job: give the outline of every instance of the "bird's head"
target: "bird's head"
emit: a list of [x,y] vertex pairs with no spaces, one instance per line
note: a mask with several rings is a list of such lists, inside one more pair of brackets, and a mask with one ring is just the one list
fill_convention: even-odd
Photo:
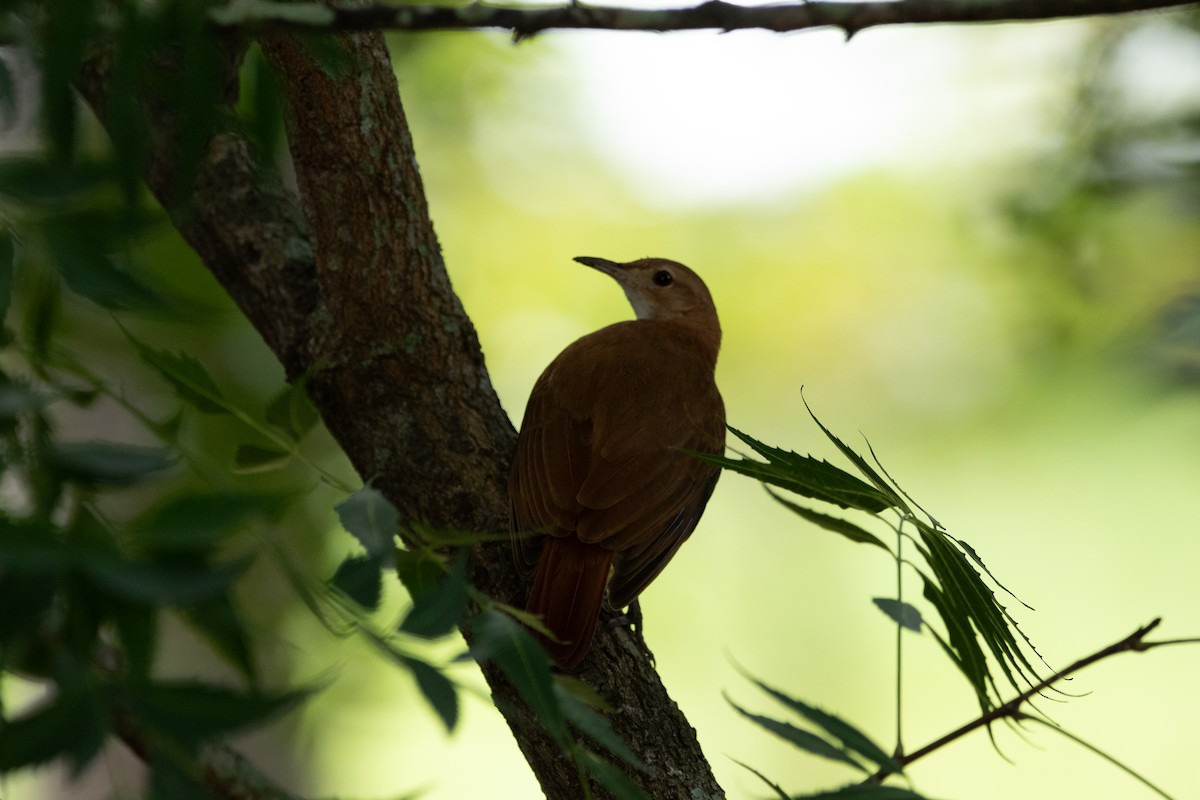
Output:
[[716,310],[711,296],[702,279],[687,267],[677,262],[660,258],[645,258],[625,263],[620,263],[596,257],[575,257],[575,261],[594,268],[614,278],[624,291],[638,319],[661,321],[683,319],[716,325]]

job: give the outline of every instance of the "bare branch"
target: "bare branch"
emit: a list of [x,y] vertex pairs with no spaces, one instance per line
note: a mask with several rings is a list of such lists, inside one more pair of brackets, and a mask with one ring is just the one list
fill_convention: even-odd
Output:
[[[1144,652],[1164,646],[1189,643],[1200,643],[1200,639],[1182,639],[1145,642],[1145,637],[1161,623],[1161,618],[1156,618],[1124,638],[1085,657],[1079,659],[1064,669],[1045,679],[1002,705],[946,734],[921,748],[897,759],[903,767],[937,750],[975,730],[1002,719],[1020,720],[1030,718],[1021,709],[1024,704],[1054,684],[1091,665],[1116,654],[1127,652]],[[882,781],[889,773],[879,772],[867,780],[874,782]]]
[[431,5],[376,5],[331,8],[323,5],[299,5],[258,0],[238,0],[212,13],[214,25],[255,30],[404,30],[501,29],[511,31],[518,40],[550,29],[592,29],[660,32],[705,29],[731,30],[756,29],[783,32],[828,27],[841,29],[849,36],[872,26],[910,24],[1011,22],[1121,14],[1195,6],[1200,3],[1182,0],[906,0],[875,2],[839,2],[826,0],[750,7],[714,0],[691,7],[664,9],[643,9],[575,4],[546,7],[510,7],[477,2],[461,6]]

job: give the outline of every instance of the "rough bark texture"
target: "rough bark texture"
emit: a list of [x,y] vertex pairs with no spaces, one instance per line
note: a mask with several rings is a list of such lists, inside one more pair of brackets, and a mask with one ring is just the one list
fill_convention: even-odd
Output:
[[[244,138],[227,129],[213,135],[190,191],[179,193],[170,116],[152,113],[154,132],[147,182],[184,236],[279,357],[291,379],[309,373],[310,392],[327,425],[364,479],[370,477],[407,520],[447,529],[497,531],[507,529],[506,475],[515,434],[492,389],[475,331],[450,284],[429,216],[410,136],[381,34],[340,35],[334,42],[345,58],[322,62],[299,40],[280,34],[262,39],[289,102],[287,129],[300,197],[293,196],[272,176],[261,175]],[[687,720],[670,699],[646,657],[624,632],[601,633],[580,674],[614,706],[613,727],[650,769],[636,777],[652,798],[723,798]],[[549,798],[580,798],[577,774],[499,671],[485,664],[484,673],[520,747]],[[501,600],[521,602],[523,592],[506,543],[477,547],[471,575],[476,586]],[[108,59],[98,51],[86,63],[78,86],[103,120]],[[230,68],[237,64],[236,49],[231,42]]]

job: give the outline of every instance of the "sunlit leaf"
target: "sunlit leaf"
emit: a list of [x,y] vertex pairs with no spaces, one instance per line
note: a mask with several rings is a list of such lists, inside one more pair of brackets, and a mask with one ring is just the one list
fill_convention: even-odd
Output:
[[55,442],[50,445],[47,452],[57,470],[69,479],[96,484],[115,486],[126,486],[134,484],[173,465],[176,459],[170,451],[162,448],[93,441],[89,442]]
[[409,634],[426,638],[436,638],[450,633],[464,616],[467,606],[467,586],[466,579],[467,557],[465,551],[456,561],[451,570],[433,587],[415,596],[412,607],[400,623],[399,630]]
[[422,694],[443,723],[448,733],[452,732],[457,724],[459,713],[459,704],[456,686],[441,671],[427,663],[416,658],[405,656],[402,661],[411,671]]
[[509,617],[494,611],[484,611],[471,622],[474,639],[471,649],[472,656],[479,662],[494,661],[530,706],[550,735],[561,748],[568,741],[566,722],[554,691],[549,659],[544,650],[527,631]]
[[889,617],[903,628],[919,633],[922,629],[923,621],[920,611],[915,607],[908,603],[891,598],[872,598],[874,604]]
[[335,510],[343,527],[361,543],[369,555],[376,556],[391,552],[394,547],[393,541],[399,525],[399,515],[394,506],[379,492],[369,485],[365,485],[336,506]]

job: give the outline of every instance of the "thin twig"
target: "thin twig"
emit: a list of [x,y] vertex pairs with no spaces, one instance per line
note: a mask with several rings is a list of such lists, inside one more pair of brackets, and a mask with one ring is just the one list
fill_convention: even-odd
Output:
[[840,2],[828,0],[750,7],[714,0],[690,7],[653,9],[582,5],[578,3],[544,7],[509,7],[477,2],[462,6],[419,4],[330,7],[325,5],[272,2],[265,0],[236,0],[211,12],[213,23],[220,27],[259,30],[395,30],[506,29],[519,39],[550,29],[594,29],[659,32],[704,29],[730,30],[759,29],[782,32],[824,27],[840,28],[849,36],[869,27],[902,24],[1010,22],[1132,13],[1197,5],[1186,0],[993,0],[984,3],[967,0],[886,0],[882,2]]
[[[1161,618],[1156,618],[1123,639],[1077,661],[1062,670],[1032,686],[1014,698],[913,752],[897,759],[903,767],[937,750],[975,730],[1005,718],[1018,720],[1028,718],[1020,709],[1029,700],[1054,684],[1101,660],[1122,652],[1143,652],[1172,644],[1200,643],[1200,639],[1182,639],[1147,642],[1144,638],[1161,623]],[[881,782],[889,773],[879,772],[869,777],[868,782]]]

